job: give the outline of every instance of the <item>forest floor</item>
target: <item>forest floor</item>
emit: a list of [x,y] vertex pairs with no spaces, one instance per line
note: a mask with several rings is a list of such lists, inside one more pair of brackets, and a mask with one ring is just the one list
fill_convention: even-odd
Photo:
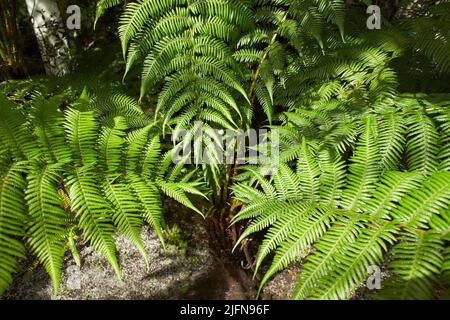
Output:
[[[66,256],[61,277],[61,285],[57,299],[66,300],[87,299],[91,300],[102,299],[188,299],[237,300],[254,299],[256,295],[257,283],[252,280],[251,273],[240,266],[215,257],[204,242],[198,240],[203,230],[197,219],[186,221],[182,220],[176,215],[168,225],[176,221],[182,234],[175,245],[168,242],[165,252],[157,237],[149,227],[143,227],[142,232],[143,242],[149,256],[149,269],[138,251],[130,241],[120,236],[115,237],[119,261],[123,275],[122,282],[119,282],[113,270],[103,257],[88,246],[80,247],[81,269],[76,264],[70,252]],[[43,266],[39,266],[20,273],[5,294],[4,299],[31,299],[36,300],[52,298],[52,284]],[[288,299],[295,283],[296,270],[287,269],[275,277],[275,281],[268,282],[260,298],[267,299]],[[29,263],[24,266],[26,270],[33,263]]]

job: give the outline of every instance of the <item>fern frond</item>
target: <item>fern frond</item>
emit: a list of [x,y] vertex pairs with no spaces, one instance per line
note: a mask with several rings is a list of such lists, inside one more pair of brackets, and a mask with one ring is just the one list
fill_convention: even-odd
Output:
[[134,172],[141,175],[144,163],[142,163],[143,156],[145,155],[145,149],[149,141],[150,130],[153,128],[153,124],[140,129],[135,130],[131,132],[127,135],[126,139],[128,143],[126,157],[126,165],[127,171]]
[[63,207],[63,202],[57,193],[58,184],[61,180],[60,165],[45,165],[33,163],[28,178],[28,186],[25,193],[25,197],[29,210],[29,218],[27,222],[27,241],[32,251],[44,266],[51,278],[53,285],[54,295],[57,295],[59,288],[60,278],[64,255],[66,251],[66,241],[64,238],[66,223],[68,216]]
[[395,169],[399,162],[403,153],[406,141],[405,136],[405,125],[402,118],[400,117],[398,113],[392,112],[383,117],[379,126],[379,139],[378,137],[379,145],[381,166],[387,170],[391,169]]
[[364,208],[365,211],[372,215],[373,219],[376,220],[380,218],[388,218],[391,212],[398,202],[402,199],[404,195],[418,188],[424,177],[418,172],[394,172],[388,172],[381,176],[380,181],[375,187],[374,191],[372,193],[372,198],[369,200]]
[[104,256],[114,270],[120,281],[121,273],[116,255],[113,234],[114,236],[114,229],[112,223],[111,213],[112,209],[101,195],[97,181],[96,175],[92,168],[84,166],[85,167],[75,168],[73,173],[68,177],[69,195],[72,202],[72,210],[76,212],[76,216],[79,220],[79,225],[83,232],[85,239],[91,244],[94,249]]
[[354,154],[350,161],[352,162],[349,167],[350,173],[347,180],[347,187],[344,191],[342,197],[342,203],[344,207],[350,210],[356,210],[360,203],[368,200],[370,192],[374,189],[374,185],[377,181],[380,170],[379,164],[380,156],[378,152],[378,143],[374,132],[372,119],[366,121],[365,131],[359,141]]
[[124,1],[122,0],[98,0],[97,4],[96,5],[96,12],[94,26],[94,30],[97,23],[101,16],[103,16],[106,11],[111,8],[118,5]]
[[92,108],[95,113],[97,118],[103,122],[107,122],[109,120],[113,120],[115,117],[120,116],[125,117],[129,119],[138,118],[136,119],[144,118],[144,114],[141,107],[137,101],[133,98],[123,94],[115,93],[106,93],[104,94],[100,94],[92,99]]
[[259,249],[256,261],[255,272],[259,269],[264,258],[280,244],[286,240],[298,228],[302,220],[307,220],[314,211],[315,210],[314,206],[309,203],[302,203],[290,208],[291,210],[283,212],[266,233],[266,236]]
[[301,188],[302,184],[299,176],[293,172],[293,170],[287,165],[281,162],[278,167],[276,172],[273,177],[274,185],[277,191],[277,197],[280,199],[298,198],[302,198],[303,194],[303,190]]
[[433,286],[437,280],[437,276],[440,272],[443,261],[442,250],[443,252],[443,243],[439,238],[439,236],[431,231],[425,231],[405,230],[399,239],[401,241],[393,247],[392,252],[395,258],[388,267],[393,277],[384,282],[383,288],[376,296],[377,298],[403,300],[429,300],[433,298],[434,291]]
[[349,243],[354,242],[369,219],[366,215],[349,212],[339,216],[339,217],[328,231],[317,242],[314,246],[315,251],[308,257],[301,271],[293,294],[291,299],[305,299],[311,296],[315,289],[318,280],[328,275],[332,266],[335,262],[335,256],[344,250],[345,246]]
[[200,210],[195,207],[187,196],[185,192],[186,192],[186,188],[181,184],[176,182],[172,183],[173,182],[167,182],[160,180],[156,181],[156,182],[159,188],[161,188],[162,192],[173,199],[187,207],[203,216],[203,214]]
[[57,96],[47,100],[37,100],[33,105],[30,113],[30,117],[34,127],[34,133],[37,137],[42,149],[43,156],[50,162],[69,163],[72,159],[72,155],[65,139],[65,134],[63,125],[64,119],[62,112],[58,111],[58,108],[61,98]]
[[361,285],[367,274],[367,267],[371,265],[377,265],[381,260],[383,256],[383,252],[387,250],[387,244],[395,241],[394,234],[397,230],[393,222],[382,222],[364,230],[355,241],[348,244],[342,252],[338,253],[335,258],[340,262],[333,265],[333,268],[329,274],[318,281],[318,287],[314,292],[311,297],[315,299],[348,299],[357,288]]
[[79,111],[71,108],[66,111],[65,116],[65,121],[64,126],[66,131],[68,143],[71,149],[74,150],[74,159],[78,165],[82,166],[85,165],[90,165],[97,161],[96,147],[97,133],[97,125],[93,111]]
[[421,184],[422,186],[410,193],[401,200],[397,208],[392,211],[392,215],[402,223],[411,227],[425,227],[433,214],[439,215],[440,210],[448,210],[450,202],[450,172],[436,172]]
[[259,292],[264,285],[275,273],[289,265],[290,263],[306,256],[311,244],[322,236],[330,226],[335,219],[336,212],[333,208],[329,207],[327,208],[315,208],[308,217],[297,222],[296,227],[289,235],[289,237],[284,241],[278,244],[278,248],[276,251],[275,256],[268,271],[265,274],[260,283]]
[[416,111],[409,117],[408,130],[408,141],[407,146],[408,164],[410,170],[420,170],[425,174],[429,174],[436,170],[438,164],[437,160],[439,151],[439,136],[434,124],[430,118],[420,111]]
[[320,187],[320,199],[321,203],[327,205],[332,204],[336,205],[341,196],[343,188],[344,188],[346,175],[345,174],[345,163],[341,160],[339,156],[333,157],[328,150],[324,150],[318,153],[318,159],[321,172],[319,185]]
[[145,221],[147,221],[152,227],[155,232],[158,236],[163,246],[164,246],[164,240],[162,227],[163,223],[162,207],[162,203],[159,191],[155,185],[151,183],[147,183],[141,177],[137,175],[132,173],[128,173],[127,179],[134,194],[137,200],[138,199],[142,209],[142,215]]
[[319,200],[320,192],[320,180],[319,180],[321,173],[318,163],[315,156],[311,151],[307,144],[306,140],[303,138],[302,145],[302,151],[297,161],[297,175],[301,184],[299,186],[302,191],[302,198],[307,201],[311,201],[314,202]]
[[13,280],[12,274],[18,269],[19,265],[17,261],[18,258],[25,258],[25,248],[19,238],[25,234],[26,207],[24,190],[26,186],[26,181],[22,175],[18,165],[11,163],[2,168],[0,179],[0,296],[6,290]]
[[127,128],[126,120],[122,117],[117,117],[114,119],[115,123],[113,128],[108,127],[104,127],[102,131],[99,136],[98,142],[99,160],[98,158],[99,165],[105,172],[110,173],[114,173],[118,172],[120,168],[123,161],[122,157],[122,153],[125,142],[125,131]]
[[121,40],[123,56],[125,57],[128,44],[131,39],[136,35],[140,28],[142,28],[148,19],[159,15],[178,4],[186,4],[186,1],[182,0],[170,0],[159,3],[149,0],[141,0],[127,4],[124,12],[120,20],[119,34]]
[[9,149],[17,160],[25,160],[29,158],[33,158],[40,152],[29,138],[31,133],[25,123],[25,118],[17,108],[17,106],[6,98],[3,94],[0,94],[0,140],[4,146],[5,149]]
[[141,237],[141,231],[142,221],[138,210],[136,207],[136,200],[128,186],[122,183],[112,183],[107,176],[107,179],[104,183],[103,188],[106,198],[111,204],[112,208],[114,208],[112,215],[112,219],[118,231],[133,243],[142,255],[148,268],[149,265],[148,258],[148,254],[143,244]]
[[145,148],[145,151],[144,156],[142,159],[142,175],[145,177],[153,176],[155,167],[159,160],[161,147],[160,140],[159,136],[154,136],[150,141],[150,138]]

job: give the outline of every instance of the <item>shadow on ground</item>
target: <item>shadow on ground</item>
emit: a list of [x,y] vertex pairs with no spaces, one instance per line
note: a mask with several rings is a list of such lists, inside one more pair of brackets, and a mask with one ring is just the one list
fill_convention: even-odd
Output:
[[[168,246],[165,253],[156,235],[146,226],[142,231],[142,236],[145,248],[149,254],[150,264],[148,271],[142,257],[129,240],[117,236],[117,249],[124,280],[120,283],[106,260],[88,246],[80,250],[81,268],[77,267],[70,254],[66,257],[61,278],[61,286],[60,291],[56,299],[135,299],[139,300],[146,299],[254,299],[255,295],[254,284],[246,273],[240,267],[228,266],[214,258],[204,244],[198,242],[185,253],[174,246]],[[30,272],[27,272],[16,279],[3,298],[8,299],[31,299],[36,300],[52,298],[52,285],[44,268],[39,267]]]

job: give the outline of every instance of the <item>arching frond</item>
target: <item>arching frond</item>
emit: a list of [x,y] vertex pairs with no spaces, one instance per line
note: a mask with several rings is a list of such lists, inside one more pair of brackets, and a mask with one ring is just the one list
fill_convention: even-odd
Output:
[[12,274],[19,268],[18,258],[25,258],[25,248],[20,239],[25,233],[26,205],[24,192],[26,185],[26,181],[20,171],[20,166],[12,163],[8,163],[2,166],[0,181],[0,272],[0,296],[5,291],[12,282],[13,278]]
[[114,240],[113,236],[114,231],[111,214],[112,209],[101,195],[97,181],[95,172],[89,167],[86,166],[75,169],[72,175],[68,177],[69,195],[72,202],[72,209],[77,212],[77,218],[79,218],[79,225],[83,232],[86,239],[92,246],[96,250],[103,255],[113,268],[119,279],[121,279],[121,273],[116,256]]
[[439,235],[430,231],[405,230],[400,237],[400,242],[393,247],[392,252],[395,258],[388,266],[391,273],[394,275],[383,284],[383,290],[375,297],[385,299],[408,300],[428,300],[433,298],[433,284],[435,284],[443,262],[443,258],[442,254],[443,248],[443,242],[439,239]]
[[96,25],[100,17],[109,9],[113,7],[118,5],[124,1],[122,0],[98,0],[96,7],[96,11],[95,24]]
[[67,222],[68,216],[63,207],[63,200],[59,196],[57,190],[57,186],[61,181],[60,167],[53,165],[45,165],[33,163],[33,167],[28,177],[28,185],[25,193],[25,197],[29,210],[29,216],[27,223],[27,227],[28,243],[32,251],[44,266],[51,278],[54,288],[54,295],[58,294],[61,270],[66,249],[65,228]]

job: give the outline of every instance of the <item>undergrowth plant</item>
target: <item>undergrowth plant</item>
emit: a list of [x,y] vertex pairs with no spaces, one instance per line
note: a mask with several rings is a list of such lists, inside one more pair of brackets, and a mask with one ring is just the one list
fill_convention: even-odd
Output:
[[[81,235],[110,262],[120,277],[113,239],[116,230],[132,240],[147,260],[140,238],[139,227],[147,221],[163,241],[161,193],[166,195],[208,218],[211,240],[227,243],[216,252],[239,247],[249,255],[248,242],[264,235],[254,266],[255,278],[266,267],[259,290],[279,271],[300,260],[300,272],[293,298],[348,299],[363,286],[368,267],[383,265],[389,276],[376,296],[380,298],[440,298],[449,287],[450,125],[448,95],[422,93],[404,94],[399,91],[416,92],[434,82],[438,92],[447,91],[450,5],[443,2],[424,9],[422,14],[399,19],[379,30],[366,31],[366,6],[339,0],[142,0],[130,1],[102,0],[97,2],[96,23],[110,7],[123,4],[118,33],[125,66],[124,81],[140,81],[139,102],[116,93],[89,98],[85,92],[77,102],[59,104],[60,98],[37,94],[17,104],[2,96],[0,103],[1,162],[0,209],[0,291],[6,288],[27,248],[46,266],[57,292],[62,260],[67,247],[76,252],[74,237]],[[211,129],[238,131],[265,128],[271,132],[281,133],[278,170],[268,170],[267,164],[241,166],[236,155],[241,146],[234,140],[234,163],[189,163],[195,155],[189,154],[181,161],[173,161],[182,131],[190,137]],[[210,141],[202,140],[210,159],[218,159]],[[135,69],[140,69],[140,79],[132,78]],[[195,206],[186,195],[196,196]]]
[[[428,10],[423,16],[401,20],[394,26],[363,34],[354,29],[357,22],[347,15],[344,1],[261,1],[180,0],[157,2],[140,0],[126,5],[120,21],[119,34],[127,67],[125,74],[138,62],[142,63],[141,98],[154,86],[160,89],[154,117],[163,121],[163,131],[196,130],[195,120],[228,129],[243,129],[265,125],[282,132],[280,167],[269,179],[263,178],[264,166],[243,168],[236,164],[203,170],[205,181],[214,189],[210,212],[217,217],[231,219],[232,234],[236,235],[236,224],[251,220],[235,245],[235,249],[250,234],[269,228],[257,256],[255,274],[260,268],[265,257],[275,251],[274,260],[261,282],[261,287],[278,271],[312,252],[302,268],[294,298],[350,298],[366,277],[368,266],[381,263],[389,252],[396,253],[389,268],[402,284],[397,291],[387,289],[382,292],[400,297],[430,298],[434,295],[433,286],[446,269],[449,216],[448,102],[434,103],[414,96],[398,98],[398,72],[403,76],[414,73],[421,66],[397,67],[395,61],[406,61],[408,55],[420,56],[439,73],[448,72],[448,27],[444,26],[449,13],[448,3],[442,3]],[[100,1],[99,12],[116,3]],[[234,191],[234,199],[230,197],[229,187]]]
[[[323,142],[307,142],[304,137],[295,149],[295,156],[290,149],[281,158],[286,161],[272,177],[265,177],[259,173],[257,168],[250,168],[249,182],[237,183],[233,188],[235,197],[245,205],[234,219],[233,223],[245,219],[252,219],[236,245],[256,232],[267,230],[255,261],[255,274],[259,271],[266,257],[275,254],[261,281],[260,290],[274,274],[296,262],[301,264],[297,285],[293,294],[293,299],[350,299],[363,284],[368,275],[368,266],[380,266],[387,261],[387,270],[391,277],[376,296],[393,299],[433,299],[438,288],[446,288],[448,284],[448,245],[450,226],[450,177],[447,146],[439,142],[448,140],[447,122],[441,130],[433,126],[432,116],[423,111],[417,111],[420,116],[410,116],[408,124],[402,119],[389,130],[382,124],[391,117],[367,116],[355,141],[351,156],[346,156],[334,148],[327,148]],[[410,162],[402,163],[402,158],[408,158]],[[445,115],[438,113],[437,118]]]
[[20,257],[24,259],[28,250],[43,264],[53,282],[54,294],[58,292],[61,270],[66,251],[70,249],[79,264],[76,239],[80,237],[106,258],[120,279],[121,273],[115,250],[114,235],[116,231],[133,242],[149,266],[151,260],[141,241],[141,225],[149,223],[164,245],[162,195],[166,195],[201,214],[188,198],[186,194],[204,195],[198,190],[199,182],[190,181],[192,174],[181,175],[183,161],[173,167],[171,152],[162,154],[157,121],[146,124],[146,118],[137,103],[130,98],[120,95],[112,96],[109,101],[96,102],[84,93],[80,98],[69,106],[61,105],[61,97],[34,100],[30,105],[16,105],[4,96],[0,96],[0,127],[2,148],[0,158],[0,292],[4,291],[12,281],[12,274],[18,269]]

